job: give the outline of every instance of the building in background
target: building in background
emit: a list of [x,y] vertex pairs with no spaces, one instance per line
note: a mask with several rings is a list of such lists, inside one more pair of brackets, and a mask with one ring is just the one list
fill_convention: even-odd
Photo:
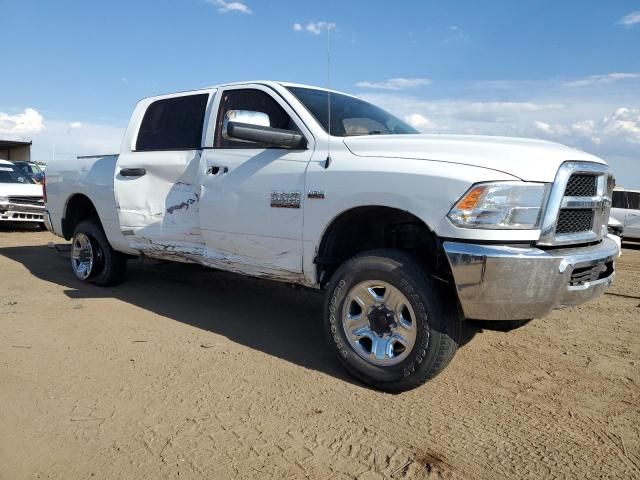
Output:
[[0,159],[14,161],[22,161],[31,162],[31,149],[32,141],[26,141],[4,140],[0,136]]

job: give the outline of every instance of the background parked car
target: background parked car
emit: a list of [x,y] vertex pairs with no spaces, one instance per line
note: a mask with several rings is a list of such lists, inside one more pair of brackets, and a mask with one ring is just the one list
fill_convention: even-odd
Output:
[[42,186],[37,184],[32,177],[27,174],[18,166],[11,162],[4,160],[0,160],[0,222],[18,222],[35,223],[39,224],[41,228],[44,228],[44,211],[43,190]]
[[624,239],[627,240],[631,239],[640,240],[640,190],[635,190],[615,189],[613,193],[613,203],[610,215],[621,223],[624,228]]

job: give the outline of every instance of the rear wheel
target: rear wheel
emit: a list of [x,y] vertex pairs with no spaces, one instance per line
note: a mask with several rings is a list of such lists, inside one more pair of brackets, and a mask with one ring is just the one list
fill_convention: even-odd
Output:
[[114,250],[108,242],[102,228],[96,220],[86,220],[79,223],[74,230],[71,246],[71,266],[77,278],[83,281],[93,283],[102,286],[107,286],[116,284],[123,280],[126,265],[126,257],[121,253]]
[[427,274],[419,265],[419,260],[403,252],[394,250],[377,250],[359,255],[343,264],[333,276],[328,292],[325,308],[325,323],[332,344],[348,371],[361,381],[386,391],[402,391],[417,387],[432,378],[445,368],[454,355],[458,345],[461,320],[456,298]]

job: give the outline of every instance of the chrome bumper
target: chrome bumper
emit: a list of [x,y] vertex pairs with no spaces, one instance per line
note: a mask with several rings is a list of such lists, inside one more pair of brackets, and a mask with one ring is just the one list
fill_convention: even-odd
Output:
[[595,246],[549,250],[463,243],[447,241],[443,244],[452,271],[461,305],[467,318],[489,320],[516,320],[537,318],[545,315],[555,308],[581,304],[598,296],[608,288],[614,277],[614,261],[619,251],[617,243],[607,237]]
[[43,222],[44,207],[9,203],[2,203],[0,206],[0,221],[15,222]]

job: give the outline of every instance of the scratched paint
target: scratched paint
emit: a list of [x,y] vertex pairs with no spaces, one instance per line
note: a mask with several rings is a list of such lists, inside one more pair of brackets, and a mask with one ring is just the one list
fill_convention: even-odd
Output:
[[[204,246],[195,246],[186,242],[171,243],[167,242],[157,242],[145,237],[137,236],[131,246],[137,249],[144,255],[152,258],[190,263],[198,263],[207,267],[255,277],[270,279],[307,286],[315,286],[307,281],[304,275],[300,273],[283,270],[278,264],[258,266],[242,262],[243,258],[235,255],[223,255],[218,253],[208,252]],[[281,252],[285,255],[290,252]]]
[[188,210],[191,205],[193,205],[199,201],[199,194],[195,193],[195,194],[194,198],[190,198],[175,205],[170,206],[166,210],[168,214],[173,214],[176,210],[180,210],[183,209]]

